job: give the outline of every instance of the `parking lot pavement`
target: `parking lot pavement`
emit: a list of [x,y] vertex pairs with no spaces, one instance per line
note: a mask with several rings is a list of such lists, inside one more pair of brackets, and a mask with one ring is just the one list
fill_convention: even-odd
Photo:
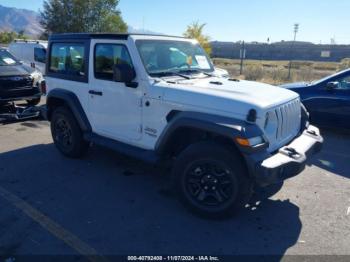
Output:
[[127,255],[144,254],[152,255],[167,254],[273,254],[281,256],[285,254],[320,255],[350,255],[350,171],[350,136],[338,134],[328,131],[324,133],[325,141],[323,152],[317,155],[302,174],[285,182],[283,188],[269,199],[265,197],[266,192],[261,192],[255,196],[251,204],[234,218],[220,221],[205,220],[192,215],[179,204],[174,196],[166,190],[166,176],[160,170],[99,147],[93,147],[85,158],[80,160],[68,159],[59,154],[52,143],[48,122],[34,120],[21,123],[16,123],[0,126],[0,255],[29,254],[77,254],[89,251],[104,255],[119,254]]

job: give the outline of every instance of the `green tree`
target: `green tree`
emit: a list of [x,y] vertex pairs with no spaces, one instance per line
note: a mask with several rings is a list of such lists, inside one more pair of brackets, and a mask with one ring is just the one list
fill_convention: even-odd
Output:
[[0,43],[4,44],[8,44],[15,40],[16,39],[28,39],[28,37],[24,35],[24,31],[22,29],[19,33],[15,32],[10,32],[4,31],[6,32],[0,32]]
[[209,55],[211,54],[212,50],[210,43],[210,37],[206,35],[203,34],[203,30],[206,25],[205,23],[201,24],[197,21],[198,22],[194,22],[187,27],[187,29],[183,35],[188,38],[196,39],[208,54]]
[[59,33],[104,32],[117,32],[121,33],[127,31],[127,24],[122,20],[121,13],[117,8],[120,0],[45,0],[44,3],[43,10],[41,13],[41,23],[45,30],[43,38],[52,33]]

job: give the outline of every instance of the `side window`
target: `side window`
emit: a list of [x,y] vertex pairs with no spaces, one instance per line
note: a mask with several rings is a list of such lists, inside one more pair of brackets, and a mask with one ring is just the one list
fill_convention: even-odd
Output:
[[57,73],[69,76],[85,76],[85,72],[84,59],[85,49],[84,44],[71,43],[53,43],[51,47],[49,72]]
[[108,80],[113,81],[113,69],[114,65],[121,64],[128,64],[133,67],[129,53],[126,46],[118,44],[96,44],[95,48],[94,61],[94,70],[95,78],[98,79]]
[[343,90],[346,89],[346,90],[350,90],[350,76],[345,76],[347,77],[343,77],[336,80],[337,83],[338,81],[338,85],[337,89]]
[[37,62],[46,63],[46,49],[42,48],[36,48],[38,47],[34,48],[34,60]]

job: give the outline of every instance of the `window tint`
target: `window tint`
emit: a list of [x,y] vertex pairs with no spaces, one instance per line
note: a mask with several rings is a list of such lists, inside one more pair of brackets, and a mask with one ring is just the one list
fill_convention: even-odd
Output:
[[34,60],[38,62],[45,63],[46,61],[46,49],[42,48],[34,48]]
[[97,44],[95,47],[95,55],[94,62],[95,78],[107,80],[113,80],[113,66],[119,64],[128,64],[133,67],[129,53],[125,45],[111,44]]
[[51,72],[68,75],[73,76],[85,76],[84,59],[84,44],[80,44],[74,43],[75,44],[63,43],[54,43],[51,48],[50,61],[50,65],[49,69]]

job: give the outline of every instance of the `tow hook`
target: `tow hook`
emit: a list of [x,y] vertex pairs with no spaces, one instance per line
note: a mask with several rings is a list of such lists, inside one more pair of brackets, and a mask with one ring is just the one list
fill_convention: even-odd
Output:
[[312,130],[309,130],[306,132],[314,136],[318,136],[317,135],[316,131]]
[[299,158],[301,156],[294,148],[288,147],[287,148],[283,148],[282,151],[283,152],[288,156],[295,159]]

